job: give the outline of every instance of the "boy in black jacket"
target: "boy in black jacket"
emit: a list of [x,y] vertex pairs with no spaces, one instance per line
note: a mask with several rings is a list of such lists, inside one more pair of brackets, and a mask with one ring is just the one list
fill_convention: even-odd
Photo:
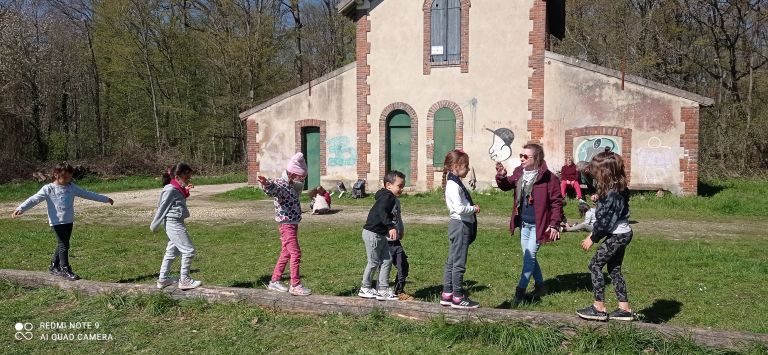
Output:
[[[397,241],[402,234],[403,226],[401,218],[399,197],[404,187],[404,174],[398,171],[389,171],[384,178],[384,187],[375,194],[375,202],[370,211],[362,232],[362,237],[366,250],[367,264],[363,274],[362,283],[358,296],[364,298],[383,300],[398,300],[396,293],[389,288],[388,279],[392,261],[389,244],[390,241]],[[379,268],[378,290],[371,287],[371,276],[376,268]]]

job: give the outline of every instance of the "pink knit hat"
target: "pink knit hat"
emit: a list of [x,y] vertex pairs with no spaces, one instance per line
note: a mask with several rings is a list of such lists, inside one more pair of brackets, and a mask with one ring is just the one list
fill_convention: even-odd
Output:
[[306,176],[307,174],[307,166],[302,153],[296,153],[289,161],[286,167],[287,172],[299,175]]

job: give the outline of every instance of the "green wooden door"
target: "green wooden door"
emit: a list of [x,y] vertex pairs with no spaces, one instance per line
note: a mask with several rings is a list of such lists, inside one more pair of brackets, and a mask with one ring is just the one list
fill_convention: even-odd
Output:
[[320,183],[320,131],[319,127],[304,127],[302,130],[302,153],[304,154],[308,169],[308,173],[304,187],[305,189],[317,187]]
[[408,114],[402,111],[396,111],[391,114],[388,124],[387,141],[387,170],[397,170],[403,173],[406,177],[405,182],[408,187],[410,179],[411,155],[411,126],[410,128],[411,119]]
[[435,113],[434,124],[434,141],[433,166],[443,167],[444,159],[448,152],[455,149],[456,135],[456,120],[454,112],[449,108],[444,107],[440,109]]

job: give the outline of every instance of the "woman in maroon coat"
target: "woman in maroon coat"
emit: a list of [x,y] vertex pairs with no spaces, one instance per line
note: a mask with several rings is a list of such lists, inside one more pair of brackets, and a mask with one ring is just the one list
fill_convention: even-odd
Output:
[[498,186],[501,190],[506,191],[514,189],[514,202],[510,226],[510,233],[514,234],[515,228],[521,228],[521,245],[523,253],[523,266],[519,282],[515,294],[515,306],[523,301],[531,277],[535,278],[533,297],[540,297],[546,293],[543,276],[539,264],[536,259],[536,255],[541,244],[559,239],[559,227],[563,218],[562,207],[562,197],[560,189],[560,182],[557,176],[550,172],[544,159],[543,148],[537,144],[526,144],[520,157],[522,164],[514,170],[511,176],[507,176],[507,171],[500,163],[496,164],[497,175],[496,180]]
[[564,199],[566,196],[566,190],[567,186],[572,186],[576,192],[577,197],[580,202],[584,202],[582,198],[582,192],[580,186],[579,172],[577,167],[574,163],[572,158],[569,156],[567,156],[565,165],[561,169],[561,193]]

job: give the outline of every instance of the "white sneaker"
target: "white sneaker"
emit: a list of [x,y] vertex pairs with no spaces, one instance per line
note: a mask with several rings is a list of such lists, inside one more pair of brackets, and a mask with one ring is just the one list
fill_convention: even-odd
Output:
[[358,296],[364,298],[369,299],[373,299],[377,297],[378,296],[378,292],[373,288],[369,288],[361,287],[358,293]]
[[187,279],[183,279],[179,280],[178,288],[182,290],[186,290],[193,289],[198,287],[203,283],[200,281],[194,280],[191,278],[185,278]]
[[289,290],[287,286],[280,281],[270,281],[267,287],[268,290],[280,292],[288,292]]
[[162,289],[166,287],[170,286],[177,282],[178,282],[178,280],[174,278],[168,278],[164,280],[160,280],[158,279],[156,283],[156,287],[159,289]]
[[387,301],[398,300],[399,298],[393,292],[391,288],[385,288],[387,289],[379,290],[377,293],[376,299],[380,301]]
[[311,294],[311,290],[307,288],[306,288],[301,284],[295,286],[291,285],[289,288],[289,293],[296,296],[307,296]]

